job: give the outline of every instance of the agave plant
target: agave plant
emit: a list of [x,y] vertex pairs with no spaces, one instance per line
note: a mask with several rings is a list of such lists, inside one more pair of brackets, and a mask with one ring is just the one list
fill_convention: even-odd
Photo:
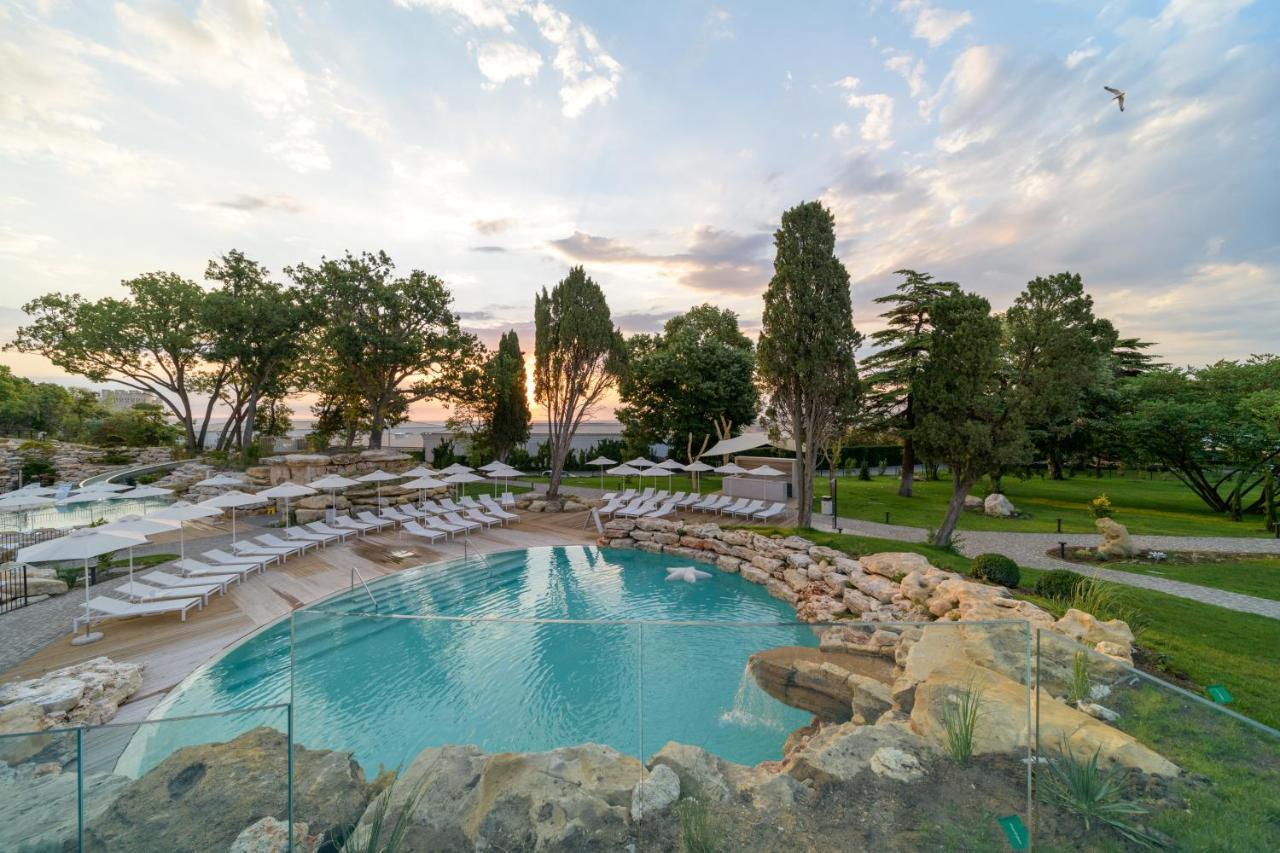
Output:
[[[418,804],[424,795],[429,778],[425,774],[410,791],[408,797],[402,805],[394,821],[388,822],[395,782],[390,785],[378,796],[368,822],[357,824],[341,847],[341,853],[397,853],[401,850]],[[400,778],[400,772],[396,770],[396,783]]]
[[1050,772],[1046,779],[1045,789],[1053,802],[1081,817],[1088,832],[1097,824],[1108,826],[1129,841],[1144,847],[1164,846],[1158,837],[1129,822],[1129,818],[1146,815],[1147,809],[1124,798],[1124,781],[1120,768],[1114,767],[1105,771],[1100,765],[1100,747],[1088,759],[1079,759],[1065,741],[1060,745],[1059,755],[1048,762]]

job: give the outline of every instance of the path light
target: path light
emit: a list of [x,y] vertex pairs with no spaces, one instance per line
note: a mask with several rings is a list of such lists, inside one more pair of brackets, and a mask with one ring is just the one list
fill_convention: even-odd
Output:
[[82,645],[98,641],[103,637],[102,632],[91,632],[90,592],[89,558],[113,552],[145,542],[145,538],[136,534],[102,532],[100,528],[79,528],[64,536],[20,549],[14,557],[19,562],[43,562],[73,560],[78,559],[83,560],[85,592],[86,622],[85,633],[72,639],[72,645]]

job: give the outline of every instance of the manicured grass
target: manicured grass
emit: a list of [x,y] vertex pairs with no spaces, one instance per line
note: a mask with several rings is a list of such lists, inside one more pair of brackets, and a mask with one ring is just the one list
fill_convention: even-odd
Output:
[[1280,557],[1260,558],[1195,563],[1168,561],[1160,563],[1145,562],[1139,563],[1107,563],[1105,568],[1186,582],[1218,589],[1274,600],[1280,600]]
[[[1155,670],[1166,672],[1177,681],[1190,682],[1202,697],[1208,685],[1223,684],[1234,696],[1233,710],[1280,729],[1280,620],[1232,611],[1149,590],[1123,587],[1120,592],[1138,630],[1138,644]],[[816,542],[856,556],[885,551],[908,551],[923,554],[936,566],[967,575],[971,559],[927,545],[810,530],[800,531],[789,528],[754,528],[768,535],[798,533]],[[1035,596],[1031,591],[1041,571],[1022,566],[1019,596],[1059,614],[1062,606]]]
[[[1089,500],[1106,493],[1114,509],[1114,518],[1134,534],[1189,536],[1258,537],[1271,536],[1265,529],[1260,515],[1249,516],[1243,522],[1234,522],[1226,515],[1215,513],[1180,482],[1170,479],[1148,479],[1135,476],[1094,478],[1083,474],[1061,481],[1036,478],[1024,480],[1009,475],[1001,481],[1004,492],[1025,517],[1006,519],[989,517],[975,512],[962,513],[958,530],[1053,533],[1057,531],[1056,520],[1061,517],[1063,533],[1096,533],[1095,522],[1088,509]],[[911,499],[897,496],[898,478],[884,475],[864,482],[852,476],[838,479],[838,514],[843,517],[883,522],[888,511],[891,523],[928,529],[936,528],[943,517],[951,491],[950,482],[916,480]],[[822,496],[828,492],[826,480],[819,480],[815,494]],[[972,493],[982,497],[981,485]]]

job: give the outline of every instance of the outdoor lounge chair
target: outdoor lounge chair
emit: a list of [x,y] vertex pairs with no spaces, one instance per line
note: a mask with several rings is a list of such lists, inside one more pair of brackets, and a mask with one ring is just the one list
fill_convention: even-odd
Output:
[[740,498],[733,501],[722,504],[715,508],[716,512],[721,515],[728,514],[732,514],[750,504],[751,500],[747,498]]
[[653,497],[655,491],[655,487],[648,487],[638,496],[646,500],[647,500]]
[[465,519],[478,522],[488,527],[503,524],[502,520],[485,514],[480,509],[469,509],[461,516]]
[[464,508],[460,506],[447,497],[438,498],[439,505],[447,512],[461,512]]
[[380,511],[382,517],[403,525],[406,522],[415,520],[415,516],[409,515],[394,508],[389,507],[382,507]]
[[629,505],[629,501],[620,499],[615,499],[599,509],[598,513],[602,518],[614,515],[620,510]]
[[731,514],[735,516],[748,517],[764,508],[766,502],[758,500],[752,500],[745,506],[731,510]]
[[690,507],[692,510],[700,512],[710,511],[711,507],[721,500],[721,495],[718,493],[711,493],[703,497]]
[[317,521],[304,525],[307,530],[326,535],[336,536],[343,540],[350,536],[357,535],[359,531],[351,529],[343,529],[330,526],[322,522]]
[[661,518],[671,514],[676,510],[676,502],[672,500],[667,500],[655,509],[643,516],[649,518]]
[[416,537],[427,539],[432,542],[448,538],[449,533],[443,530],[435,529],[429,529],[424,527],[416,521],[410,520],[404,523],[402,530]]
[[424,499],[422,503],[422,509],[426,512],[436,516],[440,515],[447,511],[447,510],[434,500],[428,499]]
[[339,535],[323,534],[308,530],[302,527],[287,527],[283,531],[284,535],[290,540],[302,542],[310,542],[324,546],[340,540]]
[[520,517],[518,514],[509,512],[504,509],[491,499],[486,499],[482,498],[481,501],[484,506],[484,512],[501,520],[508,522],[518,521]]
[[376,516],[371,512],[366,510],[357,513],[358,520],[362,522],[375,525],[380,530],[389,527],[395,527],[397,523],[394,519]]
[[684,491],[678,491],[671,495],[669,499],[675,502],[677,506],[685,499],[688,493]]
[[353,530],[361,534],[365,534],[378,529],[378,525],[366,523],[352,518],[348,515],[334,517],[333,523],[337,527]]
[[230,585],[241,580],[240,575],[230,574],[211,574],[196,578],[188,578],[156,570],[141,576],[141,579],[155,586],[175,589],[214,585],[218,587],[221,593],[225,594]]
[[429,529],[433,529],[443,531],[451,536],[455,535],[459,532],[466,532],[463,526],[450,523],[439,517],[429,516],[422,519],[421,525]]
[[120,594],[135,602],[150,602],[194,597],[199,599],[201,608],[208,603],[210,595],[220,589],[220,585],[212,584],[200,586],[185,587],[180,590],[159,586],[152,586],[137,580],[131,582],[127,581],[111,590]]
[[200,606],[200,598],[185,598],[145,603],[133,603],[98,595],[85,604],[86,614],[73,618],[73,632],[86,623],[91,624],[106,618],[118,618],[179,613],[185,623],[187,611]]
[[509,492],[504,492],[501,496],[500,501],[503,507],[515,506],[515,498],[513,493]]
[[767,520],[785,512],[786,508],[785,503],[781,502],[776,502],[763,509],[752,514],[753,519],[762,521]]
[[232,555],[220,549],[214,549],[204,552],[201,557],[206,558],[215,565],[252,565],[259,569],[264,571],[271,562],[278,562],[278,558],[274,555],[254,555],[246,554]]
[[231,549],[235,555],[248,555],[256,557],[261,556],[265,557],[270,556],[280,561],[294,553],[294,549],[286,547],[282,548],[262,545],[251,540],[241,540],[230,544]]
[[633,503],[618,511],[616,515],[621,517],[636,518],[644,515],[656,508],[656,504],[649,500],[641,498],[637,498]]
[[696,493],[689,493],[678,501],[677,506],[681,508],[691,508],[702,500],[702,496]]
[[408,503],[398,505],[396,510],[413,519],[420,519],[431,516],[430,514]]
[[481,507],[474,497],[468,495],[464,495],[459,498],[458,502],[463,508],[472,509],[481,509]]
[[454,525],[463,527],[468,533],[473,530],[482,530],[485,526],[479,522],[468,520],[463,518],[456,512],[446,512],[443,517],[449,523]]
[[252,538],[252,541],[260,544],[268,548],[280,548],[289,549],[289,556],[304,553],[307,549],[315,546],[316,542],[310,542],[296,541],[292,542],[286,541],[272,534],[263,534]]
[[262,565],[245,561],[238,564],[212,564],[190,558],[175,560],[174,567],[188,577],[193,578],[200,578],[206,576],[222,576],[233,574],[243,579],[253,572],[263,570]]

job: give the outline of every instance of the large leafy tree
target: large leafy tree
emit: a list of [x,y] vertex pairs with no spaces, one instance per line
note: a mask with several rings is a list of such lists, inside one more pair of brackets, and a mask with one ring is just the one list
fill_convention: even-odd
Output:
[[1262,488],[1267,472],[1280,467],[1280,356],[1255,356],[1245,361],[1223,361],[1194,370],[1156,369],[1127,381],[1125,413],[1120,419],[1120,429],[1126,444],[1139,461],[1163,464],[1215,511],[1229,513],[1236,521],[1263,508]]
[[529,438],[531,415],[528,402],[525,363],[517,333],[512,329],[501,336],[498,346],[464,383],[448,426],[455,432],[468,438],[472,458],[490,457],[507,462],[513,448],[525,443]]
[[1001,321],[991,315],[989,302],[978,295],[962,292],[937,298],[930,308],[934,327],[930,335],[927,358],[914,386],[916,423],[911,432],[918,450],[928,458],[947,465],[952,479],[952,496],[932,542],[940,547],[949,545],[969,490],[983,476],[1025,459],[1029,447],[1017,400],[1010,383],[1011,373],[1003,354]]
[[535,298],[535,345],[534,382],[535,400],[546,410],[551,477],[547,493],[550,498],[557,497],[565,462],[574,436],[583,419],[592,412],[608,389],[617,383],[625,371],[626,350],[622,335],[612,323],[608,306],[602,290],[580,267],[573,267],[567,276],[549,291],[545,288]]
[[235,438],[246,454],[253,444],[260,401],[267,395],[281,397],[286,390],[286,378],[301,353],[311,315],[298,291],[272,280],[267,269],[233,249],[219,260],[208,263],[206,278],[221,283],[220,288],[208,294],[210,332],[212,339],[211,358],[229,366],[232,371],[228,386],[237,392],[227,400],[232,410],[226,425],[233,430],[238,427]]
[[356,396],[367,411],[369,448],[380,448],[390,417],[422,399],[452,400],[458,393],[460,380],[481,349],[475,338],[461,329],[451,307],[451,296],[441,279],[413,269],[407,276],[397,276],[392,260],[382,252],[323,259],[314,267],[302,263],[285,271],[304,290],[311,310],[324,319],[311,343],[341,374],[341,379],[328,379],[321,393],[337,388],[345,410]]
[[798,523],[807,527],[811,521],[813,480],[818,456],[834,435],[845,432],[858,413],[861,395],[854,354],[862,339],[853,325],[848,273],[835,254],[834,216],[818,202],[807,202],[785,212],[775,238],[774,274],[764,295],[763,327],[757,350],[759,380],[769,396],[768,416],[773,430],[793,443],[800,474],[797,485]]
[[661,334],[632,336],[628,341],[629,371],[619,390],[622,405],[615,412],[632,442],[647,444],[661,442],[684,449],[688,462],[695,461],[705,450],[712,437],[726,439],[757,418],[760,397],[754,381],[754,344],[739,330],[737,314],[705,303],[667,321]]
[[881,316],[887,328],[873,333],[870,338],[877,351],[862,360],[863,380],[867,388],[867,406],[868,420],[874,429],[892,431],[900,436],[903,444],[899,496],[912,496],[915,467],[917,463],[915,444],[910,432],[915,424],[914,385],[923,367],[932,326],[930,308],[934,300],[959,291],[958,283],[947,281],[934,281],[930,274],[904,269],[895,272],[904,278],[894,292],[874,299],[875,303],[890,306]]
[[30,433],[47,437],[75,441],[83,439],[89,423],[102,418],[103,412],[95,394],[84,389],[70,389],[51,383],[36,383],[24,377],[15,376],[9,367],[0,365],[0,434],[11,435]]
[[[214,341],[210,333],[208,294],[196,283],[170,272],[151,272],[123,282],[129,297],[88,301],[75,294],[48,293],[23,306],[32,321],[19,329],[9,348],[41,354],[67,372],[98,382],[110,382],[156,395],[177,420],[189,450],[203,448],[214,408],[231,371],[226,363],[211,362]],[[209,395],[202,406],[195,397],[201,393]]]

